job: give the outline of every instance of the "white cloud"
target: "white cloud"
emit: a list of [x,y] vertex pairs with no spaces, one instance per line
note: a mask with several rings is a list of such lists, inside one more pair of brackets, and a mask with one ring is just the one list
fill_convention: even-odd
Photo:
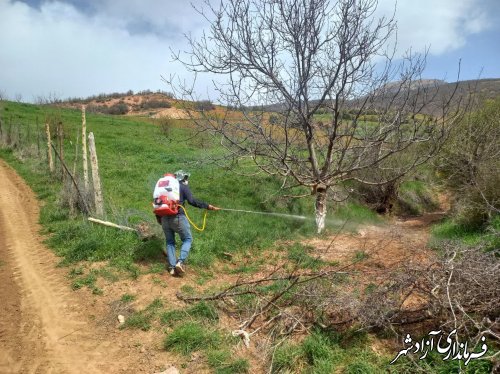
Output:
[[126,23],[131,23],[139,21],[145,21],[160,29],[164,28],[185,32],[198,29],[204,22],[196,11],[190,4],[191,3],[198,7],[203,4],[201,0],[193,1],[169,1],[147,0],[138,1],[136,0],[122,0],[118,3],[114,0],[103,0],[101,1],[95,1],[95,5],[97,12],[102,14],[107,18],[119,19]]
[[[22,2],[9,0],[0,0],[0,88],[11,97],[19,93],[26,99],[53,93],[59,97],[84,96],[102,92],[150,89],[169,89],[160,79],[160,75],[178,74],[189,79],[188,73],[178,64],[171,63],[170,46],[174,49],[186,49],[183,33],[193,32],[196,36],[206,24],[202,17],[195,12],[187,2],[176,0],[120,0],[93,0],[85,3],[85,8],[80,8],[63,1],[42,1],[39,8],[33,8]],[[430,45],[430,53],[437,55],[462,47],[471,33],[478,33],[486,29],[492,22],[482,0],[400,0],[397,11],[399,51],[403,51],[410,46],[419,51]],[[377,14],[392,13],[394,3],[390,0],[381,0]],[[210,77],[204,77],[197,87],[205,87],[200,93],[206,96]],[[203,0],[195,0],[199,6]]]
[[0,87],[11,97],[20,93],[26,101],[39,96],[54,94],[59,97],[84,96],[102,92],[148,89],[169,89],[161,80],[160,75],[184,72],[180,65],[171,63],[170,46],[177,47],[182,39],[181,33],[177,38],[168,40],[154,33],[141,33],[131,35],[119,18],[107,17],[104,12],[89,16],[70,5],[59,2],[50,2],[42,4],[39,10],[30,7],[23,3],[0,0],[0,13],[2,17],[0,24]]
[[[396,18],[398,25],[398,49],[400,53],[411,47],[418,52],[430,47],[429,54],[440,55],[464,46],[468,35],[478,33],[487,29],[491,26],[491,21],[488,16],[484,1],[480,0],[400,0],[397,5]],[[390,14],[394,9],[394,0],[381,0],[377,14]]]

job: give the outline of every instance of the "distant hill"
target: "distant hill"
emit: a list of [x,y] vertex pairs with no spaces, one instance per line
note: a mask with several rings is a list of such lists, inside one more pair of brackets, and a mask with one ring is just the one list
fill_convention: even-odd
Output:
[[[410,90],[410,95],[423,94],[427,98],[428,104],[420,111],[425,114],[441,116],[442,102],[447,100],[454,93],[452,104],[468,99],[472,94],[477,102],[480,102],[500,96],[500,78],[496,79],[491,79],[471,80],[448,83],[443,81],[433,80],[425,80],[416,82],[414,86]],[[388,104],[385,98],[380,98],[378,105],[386,106]],[[394,105],[398,105],[398,100],[396,100]],[[393,98],[389,94],[388,98]],[[399,96],[403,96],[407,93],[405,93]]]
[[[73,108],[80,108],[82,104],[87,106],[87,112],[124,115],[137,115],[155,118],[165,117],[177,119],[185,119],[190,117],[182,108],[186,101],[182,106],[171,94],[164,92],[143,91],[136,93],[131,91],[124,93],[102,94],[83,99],[79,98],[70,99],[53,103],[58,106]],[[425,107],[422,112],[428,114],[439,115],[439,104],[443,98],[449,97],[456,88],[455,98],[466,97],[472,92],[479,101],[498,97],[500,93],[500,78],[473,80],[464,81],[449,83],[441,80],[427,79],[413,82],[410,86],[410,91],[425,90],[425,94],[428,98],[435,97],[434,101]],[[383,89],[384,94],[375,99],[372,105],[383,107],[387,106],[395,91],[399,87],[398,82],[390,82]],[[224,109],[207,101],[200,101],[187,104],[194,108],[207,111],[215,109],[219,111]],[[282,104],[271,104],[258,108],[270,112],[276,112],[284,109]],[[359,99],[350,101],[349,106],[355,107]],[[398,99],[394,103],[397,105]]]
[[85,98],[74,98],[52,104],[63,107],[79,109],[85,104],[87,113],[97,113],[119,115],[133,115],[146,116],[155,118],[162,117],[166,117],[178,119],[183,119],[188,117],[186,113],[177,107],[177,102],[170,93],[160,92],[142,91],[135,94],[131,91],[124,93],[101,94]]
[[[450,96],[456,88],[455,98],[466,97],[472,92],[479,101],[495,98],[500,95],[500,78],[494,78],[492,79],[487,79],[459,81],[457,87],[457,82],[449,83],[441,80],[427,79],[413,82],[410,86],[410,93],[416,94],[418,89],[425,91],[425,95],[429,98],[433,97],[436,99],[422,110],[423,113],[437,115],[439,108],[439,103],[442,99]],[[386,107],[392,99],[395,92],[399,86],[398,82],[390,82],[382,89],[385,95],[381,95],[371,104],[375,107]],[[283,104],[273,104],[264,106],[264,110],[277,112],[283,109]],[[356,107],[360,99],[350,101],[348,106]],[[398,96],[403,97],[406,93],[403,92]],[[394,105],[398,105],[398,100],[395,100]]]

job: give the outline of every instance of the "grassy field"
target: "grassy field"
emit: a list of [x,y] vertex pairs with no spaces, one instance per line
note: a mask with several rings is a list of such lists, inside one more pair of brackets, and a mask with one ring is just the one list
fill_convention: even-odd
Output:
[[[132,226],[141,222],[147,222],[161,238],[162,234],[151,211],[152,190],[157,179],[165,173],[183,169],[191,172],[190,185],[195,197],[220,207],[303,215],[311,218],[304,221],[268,216],[226,212],[209,212],[206,229],[202,234],[193,230],[194,243],[189,260],[193,266],[208,266],[224,253],[269,248],[275,241],[313,235],[315,231],[313,215],[314,197],[293,200],[281,198],[277,194],[280,181],[265,175],[247,177],[241,176],[208,161],[209,157],[221,155],[221,151],[207,135],[194,136],[188,121],[174,121],[166,132],[149,118],[87,114],[87,133],[93,132],[95,136],[107,219],[119,224]],[[133,235],[87,223],[81,216],[70,217],[63,198],[62,182],[47,173],[43,123],[50,122],[53,134],[56,123],[61,122],[64,128],[64,152],[67,165],[73,165],[76,138],[81,134],[81,111],[9,102],[4,102],[0,108],[0,118],[4,132],[9,132],[14,142],[19,136],[25,148],[12,149],[2,148],[0,155],[16,168],[45,203],[41,213],[41,222],[47,232],[53,233],[47,243],[68,263],[84,260],[109,260],[115,265],[133,270],[136,261],[162,262],[163,239],[143,243]],[[337,211],[329,210],[327,229],[335,231],[345,218],[355,222],[372,221],[376,218],[369,210],[355,203],[340,204]],[[201,210],[187,207],[193,221],[200,223],[204,214]],[[78,155],[77,174],[81,175],[81,155]],[[255,172],[249,165],[247,172]],[[28,143],[34,144],[26,151]]]
[[[147,222],[158,235],[158,239],[142,242],[135,234],[91,224],[80,214],[71,215],[65,204],[63,184],[60,179],[48,173],[42,124],[63,122],[65,138],[64,143],[66,163],[73,166],[75,143],[81,124],[81,112],[74,110],[7,102],[0,105],[1,130],[23,146],[0,147],[0,155],[22,175],[43,202],[40,221],[47,236],[47,243],[61,258],[61,265],[70,265],[68,277],[73,290],[87,287],[97,296],[104,292],[96,285],[98,279],[114,280],[123,274],[127,277],[138,278],[143,272],[158,273],[164,272],[163,237],[151,211],[152,190],[157,179],[165,173],[183,169],[191,172],[190,185],[195,197],[220,207],[303,215],[311,219],[303,221],[277,217],[227,212],[212,212],[208,213],[207,228],[202,234],[193,230],[194,243],[189,262],[199,284],[205,282],[204,277],[214,278],[209,269],[227,254],[248,254],[257,260],[227,272],[254,273],[265,259],[265,252],[281,241],[297,242],[302,238],[315,235],[312,198],[290,200],[278,197],[279,181],[264,175],[244,177],[208,162],[209,157],[221,155],[221,149],[203,134],[193,138],[189,121],[175,121],[166,131],[147,118],[87,114],[87,131],[95,134],[107,219],[120,224],[132,226],[141,222]],[[236,341],[218,328],[219,312],[211,303],[198,303],[180,310],[166,308],[162,301],[156,299],[128,318],[124,328],[165,331],[163,347],[184,357],[195,351],[202,351],[208,367],[215,373],[241,373],[252,372],[248,362],[231,354]],[[300,342],[285,342],[274,352],[272,373],[329,373],[333,372],[356,373],[412,373],[415,367],[406,360],[389,367],[390,354],[376,355],[372,349],[373,337],[367,334],[350,331],[341,334],[318,328]],[[379,222],[380,218],[358,202],[347,202],[329,211],[326,235],[335,231],[345,222]],[[306,264],[311,270],[324,265],[312,257],[297,243],[287,249],[290,263]],[[456,363],[443,363],[437,356],[426,362],[428,372],[450,373],[457,371]],[[108,266],[98,269],[83,269],[86,261],[106,261]],[[201,222],[203,211],[188,207],[189,214],[197,223]],[[481,363],[473,363],[465,372],[482,372]],[[407,185],[408,195],[420,193],[421,186]],[[123,294],[121,302],[128,304],[136,295]],[[81,156],[78,156],[78,172],[81,173]]]
[[[245,178],[219,168],[206,162],[207,158],[220,152],[211,143],[209,138],[191,140],[189,130],[178,128],[171,129],[169,138],[165,137],[157,126],[143,118],[116,117],[99,115],[87,115],[87,131],[95,134],[107,219],[121,224],[132,225],[144,221],[156,226],[151,210],[151,195],[156,180],[165,173],[183,169],[191,172],[191,188],[196,197],[218,206],[231,208],[288,213],[312,216],[312,201],[285,201],[271,196],[278,188],[278,182],[264,176]],[[36,193],[48,203],[42,211],[41,219],[48,231],[55,233],[49,241],[69,261],[123,257],[132,262],[133,256],[145,257],[161,252],[162,243],[144,244],[133,240],[133,236],[89,225],[80,218],[70,219],[66,210],[60,203],[61,184],[45,172],[44,151],[40,152],[43,157],[20,162],[11,151],[3,150],[1,155],[17,168],[34,188]],[[193,265],[208,265],[222,253],[251,248],[256,249],[267,247],[276,240],[314,232],[313,220],[309,221],[285,220],[273,217],[225,212],[215,212],[208,215],[207,229],[201,234],[195,232],[195,242],[190,260]],[[67,165],[73,165],[74,143],[81,124],[81,115],[79,111],[40,107],[25,104],[9,103],[3,106],[1,116],[4,129],[12,126],[12,133],[16,135],[20,125],[23,140],[31,133],[30,141],[36,143],[37,133],[42,131],[42,122],[63,122],[65,137],[65,153]],[[202,211],[188,207],[189,214],[197,222],[201,221]],[[82,253],[81,248],[91,248],[78,258],[72,258],[71,253]],[[80,237],[82,232],[86,233],[84,242]],[[114,251],[121,247],[120,255]],[[120,244],[113,244],[118,239]]]

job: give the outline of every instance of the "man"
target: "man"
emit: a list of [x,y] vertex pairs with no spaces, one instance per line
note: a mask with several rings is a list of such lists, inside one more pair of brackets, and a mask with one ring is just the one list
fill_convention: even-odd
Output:
[[[156,216],[160,224],[161,223],[166,238],[167,256],[169,271],[170,275],[182,275],[185,271],[184,266],[190,251],[192,243],[192,237],[189,223],[187,219],[183,208],[179,208],[177,215]],[[180,189],[179,194],[179,204],[184,206],[186,201],[191,205],[200,209],[219,210],[219,208],[194,198],[188,186],[188,179],[190,174],[180,170],[175,173],[176,180],[178,180]],[[175,233],[179,234],[182,243],[180,251],[180,257],[176,258],[175,237]]]

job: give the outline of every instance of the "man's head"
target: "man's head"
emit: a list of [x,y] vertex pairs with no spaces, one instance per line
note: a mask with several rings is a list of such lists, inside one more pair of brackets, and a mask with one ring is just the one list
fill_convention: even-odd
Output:
[[176,178],[179,182],[187,184],[188,183],[188,179],[190,175],[191,174],[182,170],[179,170],[175,172],[175,176]]

